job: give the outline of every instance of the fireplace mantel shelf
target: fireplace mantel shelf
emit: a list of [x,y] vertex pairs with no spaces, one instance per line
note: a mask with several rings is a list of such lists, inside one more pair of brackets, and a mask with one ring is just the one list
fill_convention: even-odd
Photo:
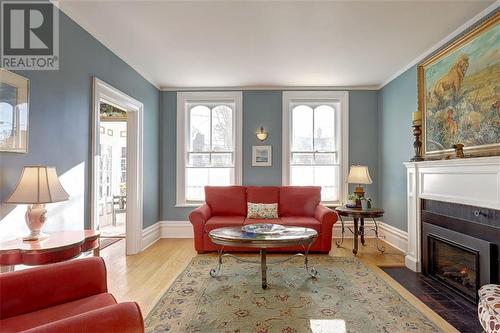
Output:
[[463,204],[500,210],[500,156],[489,157],[411,162],[403,163],[407,169],[407,212],[408,234],[408,249],[405,261],[406,266],[415,271],[421,271],[421,236],[420,199],[426,199]]

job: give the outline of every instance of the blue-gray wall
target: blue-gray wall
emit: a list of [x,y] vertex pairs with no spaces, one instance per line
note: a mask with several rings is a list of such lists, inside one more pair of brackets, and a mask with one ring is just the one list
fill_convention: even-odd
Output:
[[[89,227],[89,172],[92,84],[92,77],[96,76],[143,103],[145,107],[144,122],[144,227],[158,222],[159,213],[159,91],[123,61],[68,17],[60,11],[60,69],[56,71],[21,71],[17,73],[30,79],[29,142],[29,152],[25,154],[0,153],[0,202],[6,200],[18,181],[23,165],[44,164],[55,166],[59,174],[63,174],[74,167],[83,163],[85,167],[81,180],[84,184],[84,196],[78,200],[84,200],[84,212],[77,212],[75,219],[84,221],[85,226]],[[0,212],[0,220],[12,209],[14,205],[2,205]]]
[[411,113],[417,110],[417,74],[416,67],[412,67],[385,86],[379,92],[379,169],[379,198],[381,205],[385,210],[384,222],[407,232],[406,183],[406,169],[402,163],[408,161],[413,155],[413,138],[411,128]]
[[[281,166],[282,154],[281,148],[282,140],[282,91],[275,91],[259,90],[257,91],[243,91],[243,184],[248,185],[280,185],[282,180],[282,170]],[[377,142],[379,141],[378,132],[378,91],[349,91],[349,139],[350,143],[349,154],[349,164],[364,164],[369,166],[374,183],[367,188],[367,194],[373,198],[374,202],[378,203],[378,151]],[[161,112],[160,116],[161,128],[160,132],[161,142],[161,219],[173,221],[187,220],[188,215],[192,208],[175,208],[176,170],[176,92],[161,92],[160,105]],[[272,167],[251,167],[251,161],[252,145],[272,145],[273,163]],[[256,132],[262,125],[269,133],[268,139],[262,144],[255,136]]]

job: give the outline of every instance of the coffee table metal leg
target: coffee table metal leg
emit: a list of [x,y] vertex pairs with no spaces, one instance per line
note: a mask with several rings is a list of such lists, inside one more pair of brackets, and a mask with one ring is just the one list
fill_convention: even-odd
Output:
[[267,252],[266,249],[262,249],[260,250],[261,260],[261,264],[262,282],[262,288],[265,289],[267,288],[267,269],[266,256]]
[[221,270],[222,263],[223,251],[224,247],[223,246],[219,248],[218,249],[218,264],[217,268],[212,268],[210,271],[210,275],[211,277],[215,277],[218,276]]
[[306,250],[305,248],[304,261],[305,267],[307,272],[311,277],[316,278],[318,274],[317,270],[313,267],[309,267],[309,263],[308,256],[310,248],[312,244],[312,242],[308,244]]

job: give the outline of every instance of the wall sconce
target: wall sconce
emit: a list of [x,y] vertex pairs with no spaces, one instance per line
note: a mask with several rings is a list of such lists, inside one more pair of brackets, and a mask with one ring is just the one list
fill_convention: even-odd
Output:
[[261,141],[265,141],[267,139],[268,135],[267,131],[266,133],[263,127],[261,125],[259,132],[256,133],[257,138]]

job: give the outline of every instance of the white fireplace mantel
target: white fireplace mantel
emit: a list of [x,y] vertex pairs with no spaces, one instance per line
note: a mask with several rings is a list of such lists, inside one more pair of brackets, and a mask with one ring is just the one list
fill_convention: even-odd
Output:
[[490,157],[416,162],[409,162],[403,163],[407,169],[407,213],[408,235],[408,248],[405,260],[406,267],[417,272],[421,272],[421,236],[420,199],[429,199],[495,209],[500,209],[500,156]]

